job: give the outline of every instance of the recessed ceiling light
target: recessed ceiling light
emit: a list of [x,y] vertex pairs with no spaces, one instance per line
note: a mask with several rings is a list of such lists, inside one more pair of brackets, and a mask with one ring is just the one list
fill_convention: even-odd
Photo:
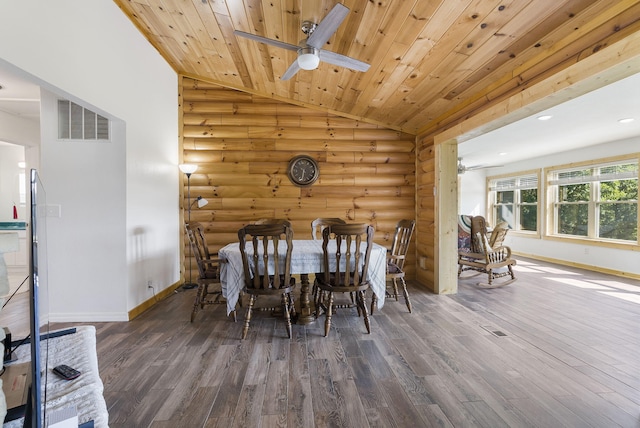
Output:
[[544,121],[551,119],[554,116],[550,115],[543,115],[536,118],[539,120]]
[[635,119],[633,118],[623,118],[618,120],[619,123],[624,124],[630,123],[635,121]]
[[499,155],[502,156],[506,155],[508,153],[504,152],[500,152]]

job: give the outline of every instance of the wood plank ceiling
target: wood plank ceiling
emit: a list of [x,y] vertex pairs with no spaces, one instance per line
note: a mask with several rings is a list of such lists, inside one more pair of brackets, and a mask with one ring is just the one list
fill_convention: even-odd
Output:
[[312,71],[300,71],[289,81],[279,80],[296,56],[295,52],[235,36],[232,31],[238,30],[296,45],[304,36],[300,28],[303,20],[320,22],[337,0],[114,0],[117,4],[179,74],[264,96],[321,109],[417,135],[454,124],[490,103],[509,96],[639,29],[640,0],[341,0],[351,11],[343,22],[324,48],[371,64],[368,72],[358,72],[324,63]]

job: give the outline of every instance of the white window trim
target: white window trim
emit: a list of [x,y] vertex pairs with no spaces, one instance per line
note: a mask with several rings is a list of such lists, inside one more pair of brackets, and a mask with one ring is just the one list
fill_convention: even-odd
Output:
[[[545,217],[546,225],[545,237],[562,240],[585,241],[591,244],[598,243],[626,246],[631,245],[640,246],[640,234],[639,232],[636,241],[604,238],[599,237],[597,220],[598,214],[598,206],[607,201],[599,201],[599,183],[603,181],[636,178],[640,185],[640,158],[639,154],[634,154],[615,158],[599,159],[568,165],[547,168],[545,172],[547,179],[545,184],[547,192],[547,208]],[[595,183],[590,188],[590,200],[587,202],[563,203],[563,205],[578,204],[587,204],[589,212],[587,231],[587,236],[561,234],[557,233],[557,208],[559,204],[559,186],[579,183]],[[639,166],[637,171],[612,174],[595,175],[595,174],[559,179],[558,174],[565,172],[599,168],[608,166],[625,164],[634,163]],[[637,220],[638,224],[638,231],[640,231],[640,213]],[[635,203],[632,201],[624,202],[619,203]]]
[[[537,202],[536,231],[522,230],[516,228],[510,229],[510,233],[522,236],[540,238],[542,235],[542,220],[544,216],[543,212],[542,187],[543,189],[542,174],[542,169],[534,169],[536,170],[520,171],[519,172],[487,177],[486,187],[487,191],[487,210],[486,217],[491,224],[495,225],[497,221],[495,214],[496,198],[496,191],[503,190],[517,190],[537,188]],[[513,205],[514,207],[515,227],[519,227],[519,207],[523,205],[534,205],[532,204],[523,204],[520,200],[520,192],[516,192]],[[515,185],[515,181],[527,177],[535,177],[536,186],[519,185]],[[498,181],[504,181],[514,179],[514,186],[509,188],[497,188],[492,184]]]

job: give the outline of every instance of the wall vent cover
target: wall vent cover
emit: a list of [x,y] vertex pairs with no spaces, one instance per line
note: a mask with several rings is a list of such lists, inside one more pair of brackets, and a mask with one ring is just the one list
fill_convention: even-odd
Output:
[[68,100],[58,99],[58,138],[66,140],[89,140],[93,141],[100,140],[104,141],[109,140],[109,120],[106,118],[94,112]]

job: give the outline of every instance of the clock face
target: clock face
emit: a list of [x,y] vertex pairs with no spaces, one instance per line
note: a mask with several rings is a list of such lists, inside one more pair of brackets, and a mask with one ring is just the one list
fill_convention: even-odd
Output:
[[317,162],[312,158],[306,155],[302,155],[294,158],[290,161],[288,171],[288,176],[293,183],[299,186],[309,186],[317,180],[319,176],[319,170]]

